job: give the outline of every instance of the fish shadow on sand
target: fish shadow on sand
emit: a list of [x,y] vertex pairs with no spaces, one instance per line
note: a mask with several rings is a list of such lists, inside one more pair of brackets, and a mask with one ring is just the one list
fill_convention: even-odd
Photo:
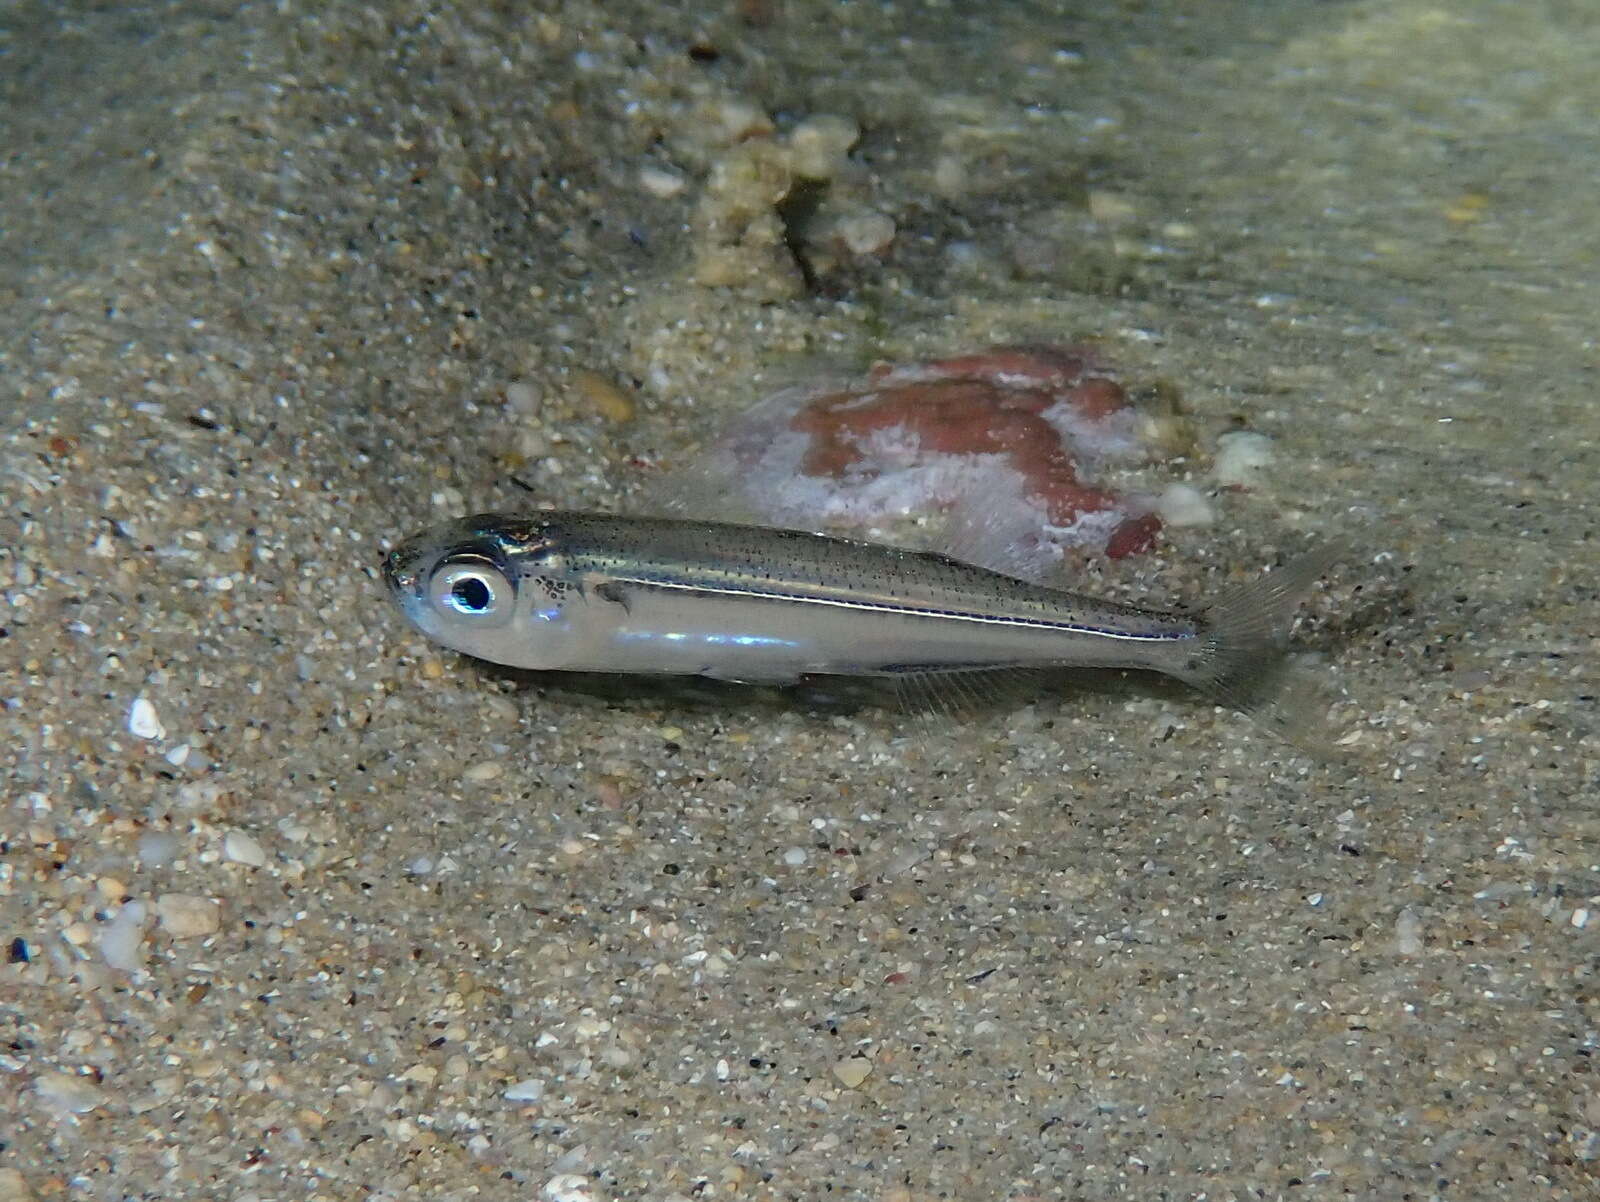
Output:
[[1040,700],[1082,697],[1111,713],[1122,702],[1149,697],[1180,706],[1207,706],[1207,700],[1180,682],[1151,673],[1112,669],[1017,670],[998,674],[961,673],[965,681],[922,677],[912,686],[884,678],[814,675],[786,685],[757,684],[691,676],[646,676],[515,669],[462,657],[487,678],[508,683],[514,695],[550,691],[570,697],[575,705],[598,704],[621,709],[668,707],[696,713],[755,712],[774,716],[795,711],[818,717],[852,717],[876,711],[931,719],[992,717]]

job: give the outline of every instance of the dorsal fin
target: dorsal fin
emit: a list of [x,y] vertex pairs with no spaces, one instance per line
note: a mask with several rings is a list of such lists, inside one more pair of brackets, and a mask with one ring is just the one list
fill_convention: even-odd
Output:
[[934,548],[956,559],[1013,577],[1037,583],[1046,582],[1060,565],[1060,550],[1046,539],[1044,532],[1048,519],[1042,507],[1018,488],[1009,490],[1001,487],[998,478],[994,488],[966,492],[948,511],[944,535]]

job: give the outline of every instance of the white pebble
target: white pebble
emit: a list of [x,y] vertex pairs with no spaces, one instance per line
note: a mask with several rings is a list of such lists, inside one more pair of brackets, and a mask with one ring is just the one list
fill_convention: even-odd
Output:
[[1174,483],[1166,488],[1156,502],[1156,510],[1167,525],[1174,527],[1189,527],[1210,525],[1214,520],[1214,512],[1207,498],[1196,489],[1186,484]]
[[503,1094],[506,1100],[516,1102],[537,1102],[541,1100],[544,1094],[546,1086],[544,1080],[537,1078],[529,1078],[515,1083],[506,1089]]
[[806,863],[809,854],[805,848],[796,846],[788,849],[783,853],[783,862],[790,867],[797,867]]
[[563,1173],[552,1178],[543,1185],[542,1196],[550,1202],[593,1202],[593,1196],[590,1190],[590,1180],[582,1174]]
[[252,836],[242,831],[235,830],[227,833],[224,839],[223,848],[225,857],[230,861],[257,868],[264,867],[267,862],[267,856],[261,844]]
[[162,895],[156,902],[157,915],[162,928],[175,938],[192,938],[214,934],[220,928],[220,905],[213,899],[202,896],[176,893]]
[[1226,486],[1247,486],[1256,482],[1262,470],[1272,463],[1275,456],[1271,439],[1264,435],[1250,431],[1235,431],[1220,436],[1212,474],[1219,484]]
[[939,195],[949,199],[959,198],[968,191],[970,184],[970,174],[965,160],[956,154],[944,154],[937,159],[933,171],[933,181],[934,189]]
[[180,846],[178,838],[170,833],[157,831],[144,834],[139,840],[137,846],[138,857],[145,868],[162,868],[168,866],[176,859]]
[[970,277],[982,277],[992,275],[1000,270],[992,254],[975,242],[960,240],[946,244],[943,252],[947,271]]
[[668,199],[681,193],[686,188],[686,182],[683,177],[673,172],[655,166],[643,166],[638,173],[638,180],[641,187],[648,194],[660,199]]
[[832,179],[845,166],[848,153],[860,138],[859,126],[848,118],[832,115],[817,115],[802,122],[794,128],[789,137],[792,169],[799,175],[813,179]]
[[512,411],[523,417],[533,416],[540,409],[541,399],[539,391],[533,384],[525,380],[519,380],[508,385],[505,390],[507,405]]
[[132,901],[122,906],[116,916],[100,930],[98,941],[102,956],[108,965],[120,971],[132,974],[142,971],[146,965],[143,951],[144,927],[148,915],[146,906],[142,902]]
[[515,452],[526,461],[538,460],[548,454],[551,448],[549,440],[541,430],[525,427],[515,431]]
[[863,212],[842,217],[835,223],[835,233],[851,253],[858,256],[878,253],[886,249],[896,236],[896,226],[894,220],[885,214],[874,212]]
[[773,123],[764,111],[748,101],[729,99],[716,104],[706,116],[710,119],[702,129],[715,141],[728,147],[755,137],[762,137],[772,133]]
[[1400,955],[1409,957],[1419,955],[1424,949],[1421,918],[1413,910],[1408,907],[1401,910],[1396,921],[1396,950]]
[[54,1071],[39,1074],[34,1085],[35,1093],[47,1107],[61,1114],[83,1114],[103,1104],[105,1095],[94,1083],[85,1077]]
[[137,737],[149,740],[156,740],[165,737],[166,731],[153,705],[147,698],[141,696],[134,699],[129,709],[127,717],[127,730]]
[[478,762],[466,770],[463,774],[465,780],[475,783],[485,783],[496,779],[501,776],[504,770],[504,766],[502,762],[495,760]]
[[1093,220],[1102,224],[1115,225],[1126,224],[1138,217],[1138,206],[1125,195],[1101,189],[1093,189],[1088,192],[1087,201],[1090,215]]

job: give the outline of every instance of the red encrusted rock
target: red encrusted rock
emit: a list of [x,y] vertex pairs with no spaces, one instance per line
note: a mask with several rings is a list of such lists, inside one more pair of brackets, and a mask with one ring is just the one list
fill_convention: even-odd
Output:
[[960,505],[1028,506],[1038,513],[1038,538],[1057,547],[1074,545],[1117,557],[1149,550],[1162,524],[1144,499],[1124,496],[1091,480],[1096,467],[1108,461],[1145,457],[1138,437],[1139,415],[1110,371],[1083,348],[1000,347],[912,366],[875,365],[864,380],[826,387],[790,389],[758,407],[728,440],[727,451],[747,497],[768,519],[798,524],[863,527]]

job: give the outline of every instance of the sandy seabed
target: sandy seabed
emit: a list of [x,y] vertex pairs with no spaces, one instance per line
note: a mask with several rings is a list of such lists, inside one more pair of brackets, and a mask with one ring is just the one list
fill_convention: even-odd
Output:
[[[1,16],[0,675],[1,1199],[465,1199],[1592,1198],[1600,1187],[1600,814],[1596,805],[1596,355],[1600,14],[1561,3],[1410,4],[878,5],[782,0],[696,5],[9,5]],[[1343,760],[1318,765],[1179,689],[1119,680],[943,721],[753,693],[509,679],[432,648],[398,619],[375,573],[387,545],[443,515],[532,503],[649,510],[666,478],[758,396],[814,373],[1019,341],[1091,339],[1134,380],[1175,382],[1200,433],[1196,488],[1221,433],[1246,428],[1272,438],[1273,459],[1250,490],[1211,490],[1212,524],[1178,530],[1154,555],[1092,567],[1082,588],[1158,603],[1204,596],[1336,532],[1363,548],[1309,605],[1298,642],[1335,689]]]

